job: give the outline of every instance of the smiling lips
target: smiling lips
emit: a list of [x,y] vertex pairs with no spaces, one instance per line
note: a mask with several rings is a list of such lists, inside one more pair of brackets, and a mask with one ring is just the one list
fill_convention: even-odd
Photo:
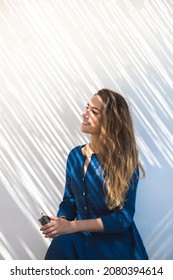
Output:
[[90,123],[88,122],[83,121],[83,124],[86,125],[90,125]]

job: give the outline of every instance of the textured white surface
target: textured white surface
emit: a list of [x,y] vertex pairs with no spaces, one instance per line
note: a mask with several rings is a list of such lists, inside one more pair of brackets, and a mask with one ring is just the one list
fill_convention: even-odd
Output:
[[173,1],[137,1],[45,0],[29,0],[0,1],[0,143],[1,147],[0,178],[0,248],[0,259],[43,259],[47,247],[49,243],[40,235],[38,219],[41,212],[51,215],[55,214],[63,193],[66,158],[70,149],[76,145],[86,142],[88,138],[80,132],[81,113],[87,102],[96,91],[103,87],[108,87],[121,93],[129,100],[134,120],[141,158],[145,166],[147,174],[146,179],[141,181],[138,191],[136,213],[135,219],[151,259],[173,259],[173,191],[172,187],[173,177],[173,127],[172,123],[173,111]]

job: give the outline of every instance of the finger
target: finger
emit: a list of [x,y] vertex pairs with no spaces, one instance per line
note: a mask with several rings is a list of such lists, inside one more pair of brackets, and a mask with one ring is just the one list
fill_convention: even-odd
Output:
[[54,225],[52,220],[51,222],[50,222],[45,225],[41,227],[42,232],[43,231],[47,229],[48,229]]
[[51,221],[58,220],[59,218],[55,216],[51,216],[53,217],[50,217]]
[[44,236],[45,235],[49,234],[54,231],[56,230],[54,228],[50,228],[43,231]]
[[48,233],[45,235],[45,238],[52,238],[56,237],[60,235],[61,234],[57,233],[57,231],[53,231]]
[[42,230],[43,234],[46,234],[55,230],[55,226],[52,222],[49,226],[43,228]]

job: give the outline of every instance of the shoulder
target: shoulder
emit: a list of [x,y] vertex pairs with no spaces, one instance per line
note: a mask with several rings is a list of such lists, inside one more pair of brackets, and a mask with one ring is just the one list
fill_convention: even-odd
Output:
[[82,147],[83,147],[86,145],[84,144],[76,146],[75,147],[71,149],[68,155],[68,158],[73,158],[71,157],[77,156],[83,153],[81,151]]
[[67,160],[67,166],[72,167],[76,166],[75,165],[83,160],[83,155],[81,149],[84,145],[79,145],[71,149],[68,155]]
[[70,150],[69,154],[77,153],[80,152],[81,148],[85,145],[80,145],[76,146]]

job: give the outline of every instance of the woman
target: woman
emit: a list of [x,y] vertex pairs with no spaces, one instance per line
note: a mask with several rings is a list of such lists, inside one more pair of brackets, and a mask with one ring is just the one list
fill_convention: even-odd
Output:
[[45,259],[67,259],[72,260],[77,259],[86,260],[97,259],[95,260],[108,259],[106,260],[124,259],[128,260],[135,259],[149,259],[140,236],[133,221],[135,210],[135,205],[136,191],[139,178],[139,168],[144,172],[138,158],[138,153],[135,140],[133,125],[128,106],[124,98],[120,94],[108,89],[100,89],[93,97],[88,104],[82,116],[83,120],[81,127],[81,132],[90,134],[90,143],[75,147],[69,154],[67,161],[66,178],[66,182],[63,200],[60,204],[57,217],[51,217],[51,222],[41,228],[43,234],[47,237],[53,238],[52,242],[46,254]]

